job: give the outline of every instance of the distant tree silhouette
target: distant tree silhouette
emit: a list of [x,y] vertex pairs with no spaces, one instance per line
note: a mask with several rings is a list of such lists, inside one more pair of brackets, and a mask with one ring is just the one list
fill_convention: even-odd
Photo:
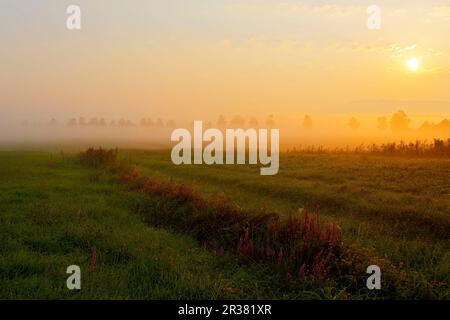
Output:
[[176,125],[175,121],[173,120],[168,120],[166,124],[166,126],[170,128],[174,128]]
[[230,126],[234,128],[244,128],[245,124],[245,120],[242,116],[238,115],[237,115],[233,117],[233,118],[230,122]]
[[130,120],[126,120],[125,122],[125,126],[128,127],[135,127],[136,125]]
[[54,118],[52,118],[48,124],[48,125],[54,127],[52,126],[57,126],[58,124],[57,120]]
[[360,126],[360,122],[354,117],[353,117],[350,119],[348,124],[351,129],[355,130],[359,128]]
[[217,121],[217,124],[218,128],[224,128],[228,125],[227,124],[225,117],[222,115],[220,115]]
[[98,123],[99,126],[106,127],[107,125],[106,120],[103,118],[101,118]]
[[390,122],[391,129],[395,131],[404,131],[409,129],[410,120],[404,111],[400,110],[399,111],[392,115]]
[[156,124],[154,122],[151,118],[147,118],[147,122],[146,120],[147,124],[148,127],[152,127]]
[[140,121],[140,125],[143,127],[151,127],[155,125],[152,119],[150,118],[142,118]]
[[249,127],[252,128],[258,128],[259,126],[259,124],[256,118],[254,117],[252,117],[249,122]]
[[205,124],[205,128],[207,128],[208,129],[213,127],[213,125],[211,121],[209,121]]
[[78,123],[80,126],[84,126],[86,125],[86,121],[84,117],[80,117],[78,121]]
[[312,128],[313,124],[312,119],[309,115],[305,115],[303,122],[303,127],[308,128]]
[[269,115],[267,118],[265,123],[268,128],[271,128],[275,126],[275,124],[274,115]]
[[156,122],[156,126],[159,127],[163,127],[164,126],[163,122],[161,118],[158,118]]
[[434,122],[432,125],[429,121],[425,121],[419,128],[420,131],[428,131],[432,129],[433,129],[434,126]]
[[422,131],[434,132],[437,134],[446,134],[450,133],[450,120],[446,119],[443,120],[437,124],[426,121],[419,127],[419,130]]
[[443,130],[450,130],[450,120],[446,119],[443,120],[437,125],[438,129]]
[[377,118],[377,128],[380,130],[385,130],[389,127],[388,118],[384,116]]
[[97,126],[99,125],[99,121],[98,119],[94,117],[95,118],[93,118],[89,121],[88,125],[93,126]]
[[73,118],[69,120],[67,124],[67,126],[72,127],[77,126],[77,119],[75,118]]

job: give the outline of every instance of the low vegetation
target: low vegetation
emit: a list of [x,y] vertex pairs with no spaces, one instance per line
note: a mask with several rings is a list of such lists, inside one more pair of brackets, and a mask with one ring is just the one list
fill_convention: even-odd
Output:
[[84,152],[79,153],[79,159],[81,164],[89,166],[98,167],[110,165],[115,163],[117,159],[117,155],[118,151],[117,149],[111,149],[107,150],[100,148],[96,149],[91,147]]
[[320,220],[319,213],[311,214],[306,210],[301,214],[282,217],[275,213],[269,213],[262,210],[254,211],[245,210],[220,195],[216,200],[207,200],[184,184],[154,180],[140,176],[138,172],[132,167],[120,168],[119,177],[120,181],[131,185],[136,189],[153,197],[149,201],[136,204],[136,210],[151,225],[159,227],[167,227],[192,235],[205,246],[211,249],[219,255],[234,254],[243,260],[269,263],[274,271],[281,273],[287,279],[293,281],[310,277],[316,280],[327,281],[331,272],[339,269],[336,263],[342,259],[345,253],[339,229],[335,224],[323,224]]
[[318,146],[314,146],[298,148],[294,148],[290,150],[290,153],[310,153],[347,154],[365,154],[372,155],[395,156],[420,157],[441,157],[450,158],[450,139],[445,140],[441,139],[434,139],[433,142],[422,141],[418,140],[408,143],[403,141],[386,143],[381,144],[361,145],[354,147],[349,147],[327,148]]
[[[0,157],[4,185],[1,189],[0,264],[0,298],[69,298],[208,299],[227,298],[251,299],[258,298],[281,299],[424,299],[448,299],[450,262],[448,252],[449,191],[448,160],[432,159],[383,158],[378,156],[344,154],[283,154],[281,173],[262,182],[256,168],[249,166],[172,166],[166,152],[151,152],[90,149],[77,157],[43,153],[2,153]],[[83,272],[82,290],[76,293],[65,288],[65,268],[72,264],[81,265]],[[365,287],[366,269],[372,263],[382,268],[382,291],[370,291]],[[414,173],[407,181],[401,178]]]

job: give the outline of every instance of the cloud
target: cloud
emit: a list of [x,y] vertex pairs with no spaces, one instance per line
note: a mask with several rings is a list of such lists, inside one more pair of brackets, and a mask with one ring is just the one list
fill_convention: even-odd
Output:
[[446,5],[434,6],[430,11],[428,14],[429,17],[433,19],[439,19],[446,20],[446,21],[450,20],[450,4]]
[[416,44],[404,45],[398,43],[394,43],[390,45],[389,50],[391,53],[391,58],[403,58],[413,53],[414,52],[419,58],[432,57],[443,55],[442,51],[436,49],[430,48],[426,48],[422,46]]
[[438,56],[444,54],[440,51],[432,48],[427,48],[414,43],[409,43],[402,44],[397,42],[352,40],[318,40],[312,39],[300,40],[293,38],[289,38],[275,39],[263,36],[254,36],[249,37],[245,40],[240,41],[229,39],[225,39],[218,42],[218,46],[230,48],[251,48],[279,50],[294,50],[298,52],[305,51],[330,51],[343,52],[347,51],[360,52],[371,52],[375,53],[379,52],[388,54],[393,58],[401,58],[407,56],[408,53],[417,52],[418,57],[423,57]]

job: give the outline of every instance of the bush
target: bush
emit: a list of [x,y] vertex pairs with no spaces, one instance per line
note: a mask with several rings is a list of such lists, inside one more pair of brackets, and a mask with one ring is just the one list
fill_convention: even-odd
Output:
[[117,159],[118,149],[111,149],[107,150],[100,147],[99,149],[90,148],[86,151],[79,154],[79,159],[81,164],[89,166],[98,167],[103,166],[110,165],[115,163]]

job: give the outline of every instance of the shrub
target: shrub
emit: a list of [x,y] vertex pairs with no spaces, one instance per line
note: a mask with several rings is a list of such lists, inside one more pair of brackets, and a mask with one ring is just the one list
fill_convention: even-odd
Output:
[[98,167],[103,166],[110,165],[115,163],[117,159],[118,149],[111,149],[107,150],[100,147],[99,149],[90,148],[86,151],[79,154],[79,160],[81,164],[89,166]]

